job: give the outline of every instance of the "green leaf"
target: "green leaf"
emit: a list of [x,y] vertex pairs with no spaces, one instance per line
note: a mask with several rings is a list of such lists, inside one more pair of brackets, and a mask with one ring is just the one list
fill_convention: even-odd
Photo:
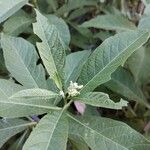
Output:
[[11,145],[8,150],[22,150],[22,148],[30,133],[30,130],[28,129],[26,130],[25,130],[23,134],[13,143]]
[[65,83],[66,87],[68,87],[70,83],[70,81],[71,81],[75,82],[78,78],[82,69],[82,68],[84,64],[88,58],[91,52],[87,50],[84,50],[84,51],[72,53],[68,55],[67,54],[66,60],[66,64],[64,69],[65,73]]
[[[55,93],[56,91],[55,92],[43,89],[39,89],[33,88],[35,89],[30,89],[22,90],[14,94],[10,97],[8,98],[13,99],[22,99],[26,101],[26,100],[30,100],[32,101],[33,99],[37,101],[37,100],[41,101],[41,105],[43,105],[45,100],[46,102],[47,100],[49,104],[56,105],[57,105],[60,100],[61,102],[62,97],[59,94]],[[46,106],[47,102],[45,104]]]
[[19,119],[0,119],[0,149],[3,145],[3,144],[7,142],[11,137],[24,130],[29,126],[32,126],[36,124],[35,122],[30,122]]
[[26,13],[22,10],[19,11],[5,22],[3,26],[4,29],[3,30],[4,33],[10,35],[16,36],[23,32],[26,28],[30,26],[34,20]]
[[143,4],[145,1],[147,1],[145,4],[144,12],[142,18],[145,17],[149,17],[150,9],[149,11],[150,5],[150,3],[148,1],[150,0],[143,0]]
[[99,116],[100,114],[97,108],[97,107],[92,106],[90,105],[86,105],[86,110],[85,108],[84,116],[90,116],[88,115],[92,116],[91,115]]
[[11,81],[6,80],[2,79],[0,79],[0,116],[4,116],[7,117],[7,115],[10,116],[10,112],[13,111],[17,111],[13,109],[11,104],[7,105],[9,104],[7,104],[8,98],[9,97],[15,93],[23,89],[23,87],[14,83]]
[[127,62],[128,66],[134,77],[136,83],[140,85],[147,83],[150,79],[149,73],[150,71],[150,66],[149,68],[150,62],[149,60],[150,56],[150,47],[143,47],[141,48],[137,51],[129,58]]
[[111,79],[109,82],[105,83],[105,86],[112,90],[113,91],[129,99],[129,100],[133,100],[141,103],[147,104],[146,100],[142,92],[138,86],[136,85],[134,80],[130,73],[126,70],[120,67],[121,68],[119,68],[112,74]]
[[23,85],[28,88],[34,88],[34,87],[38,88],[38,87],[42,88],[46,88],[46,84],[45,73],[43,66],[40,64],[41,65],[36,65],[37,62],[39,58],[37,53],[35,47],[27,41],[22,38],[17,38],[4,35],[3,34],[1,41],[2,46],[4,55],[5,63],[8,70],[15,79]]
[[82,95],[82,93],[80,96],[72,98],[75,100],[77,100],[83,103],[94,106],[99,107],[114,109],[122,109],[122,107],[127,106],[127,102],[121,99],[120,102],[118,102],[116,103],[111,100],[107,94],[100,92],[91,92],[87,93]]
[[2,80],[1,78],[0,83],[0,116],[5,117],[10,117],[12,118],[17,117],[21,117],[30,115],[41,114],[48,112],[51,110],[61,110],[59,109],[61,108],[54,106],[54,102],[55,102],[58,96],[57,96],[54,98],[39,99],[38,97],[38,100],[35,96],[35,98],[18,98],[12,99],[8,98],[10,97],[15,93],[22,90],[24,88],[12,82],[7,80]]
[[[68,21],[69,25],[71,26],[80,34],[79,36],[81,36],[82,35],[85,38],[86,37],[87,39],[93,38],[92,32],[90,31],[90,29],[85,28],[78,26],[76,23],[73,23],[71,21]],[[74,34],[73,34],[74,37]],[[86,39],[85,39],[86,40]],[[87,41],[86,42],[87,42]]]
[[1,0],[0,3],[0,23],[7,19],[9,17],[16,12],[29,1],[27,0]]
[[88,13],[88,12],[92,12],[90,11],[94,10],[94,6],[93,8],[91,7],[82,7],[78,8],[71,12],[71,15],[70,13],[67,19],[71,21],[72,20],[76,19],[80,16],[82,16]]
[[68,135],[68,125],[67,116],[65,115],[63,110],[61,111],[54,111],[48,114],[41,119],[39,123],[36,127],[31,133],[23,148],[23,150],[39,149],[40,150],[57,150],[61,149],[62,150],[66,150],[66,147]]
[[18,117],[22,117],[32,115],[38,115],[46,113],[52,110],[58,110],[62,109],[53,105],[53,104],[55,100],[51,99],[47,100],[46,98],[46,100],[40,99],[25,99],[27,100],[23,99],[6,99],[4,100],[0,100],[0,102],[2,109],[0,112],[0,115],[4,117],[9,117],[13,118]]
[[139,22],[138,28],[141,29],[146,29],[150,30],[150,16],[146,17],[143,17]]
[[56,27],[48,22],[48,19],[44,16],[38,11],[36,9],[37,18],[36,16],[37,22],[33,24],[33,26],[35,34],[37,34],[42,41],[41,43],[37,43],[37,45],[40,55],[47,70],[50,76],[55,82],[58,87],[58,88],[62,90],[63,71],[63,69],[65,62],[65,46],[60,36],[60,34]]
[[103,15],[97,16],[97,17],[85,22],[81,25],[79,26],[87,28],[88,27],[92,27],[99,28],[107,30],[132,30],[136,29],[135,25],[126,18],[120,15],[113,15],[107,14],[109,15]]
[[51,79],[50,80],[50,76],[46,81],[47,81],[47,85],[48,89],[56,93],[59,93],[60,92],[54,81]]
[[[53,80],[52,81],[49,77],[47,80],[47,84],[48,90],[49,88],[52,92],[56,93],[60,93],[60,92]],[[56,105],[63,99],[61,98],[63,97],[59,96],[55,99],[54,104],[55,105]]]
[[95,0],[81,0],[83,1],[79,0],[70,0],[61,7],[57,10],[56,14],[60,15],[64,15],[65,13],[69,13],[70,11],[78,8],[83,8],[81,7],[86,6],[97,5],[97,1]]
[[81,35],[77,33],[74,33],[71,39],[71,44],[78,48],[83,49],[89,49],[92,47],[89,47],[89,41],[86,39],[88,38],[86,38]]
[[98,117],[95,116],[81,117],[76,118],[70,115],[68,115],[69,121],[69,134],[78,136],[84,140],[92,150],[139,150],[143,150],[144,147],[150,148],[150,142],[143,137],[142,135],[131,128],[127,125],[121,122],[106,118]]
[[[19,91],[24,89],[24,87],[15,83],[14,82],[10,80],[0,79],[0,99],[1,99],[12,96],[13,94]],[[0,110],[1,112],[1,108]]]
[[88,60],[83,67],[81,74],[79,78],[79,83],[85,86],[81,89],[81,92],[89,92],[93,90],[99,85],[104,83],[111,79],[111,74],[116,70],[118,66],[123,65],[127,58],[137,49],[141,46],[148,40],[149,36],[149,32],[143,31],[131,31],[127,32],[124,32],[111,37],[105,40],[91,55]]
[[102,40],[103,41],[107,39],[108,38],[113,35],[113,34],[108,31],[101,31],[97,33],[94,35],[94,38],[98,38]]
[[57,97],[58,96],[59,96],[58,94],[48,90],[42,89],[38,89],[34,88],[36,89],[28,89],[22,90],[12,95],[10,98],[11,99],[19,98],[20,99],[35,99],[33,98],[38,99],[42,99],[44,100]]
[[66,45],[67,47],[69,45],[70,41],[70,34],[69,29],[67,25],[63,19],[61,18],[56,17],[58,16],[52,15],[46,15],[47,18],[50,24],[53,25],[51,24],[55,25],[55,26],[57,29],[59,33],[60,38],[61,38]]

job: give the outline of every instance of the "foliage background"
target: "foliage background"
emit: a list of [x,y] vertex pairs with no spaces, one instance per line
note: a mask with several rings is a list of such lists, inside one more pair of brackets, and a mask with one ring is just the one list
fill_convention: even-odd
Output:
[[[67,48],[67,54],[80,51],[84,53],[84,50],[90,50],[92,51],[106,39],[116,34],[124,31],[133,30],[137,28],[145,28],[150,29],[150,21],[146,18],[150,18],[150,0],[139,1],[141,0],[32,0],[21,8],[19,7],[11,10],[11,14],[7,17],[5,16],[7,20],[1,18],[0,31],[5,34],[17,37],[21,37],[35,45],[38,40],[40,42],[39,37],[34,34],[32,26],[36,19],[34,8],[36,8],[42,12],[55,27],[60,31],[60,35],[66,45],[70,44]],[[120,110],[114,110],[90,106],[86,106],[84,114],[86,116],[90,115],[107,117],[124,122],[142,134],[148,139],[150,139],[150,67],[149,69],[150,61],[149,57],[150,55],[150,42],[148,41],[145,45],[140,48],[129,57],[125,64],[117,69],[111,76],[111,80],[97,87],[95,91],[109,93],[110,98],[116,102],[122,98],[128,101],[128,106]],[[31,131],[32,127],[27,129],[24,133],[20,133],[9,139],[8,142],[3,145],[2,149],[12,149],[17,145],[20,150],[23,144]],[[6,68],[3,56],[3,52],[0,48],[0,77],[4,79],[14,80],[14,79]],[[79,116],[79,113],[72,103],[70,110]],[[5,12],[4,8],[0,8],[0,13]],[[37,64],[41,64],[41,59],[37,58],[38,60]],[[36,118],[37,120],[43,116],[41,115]],[[70,144],[68,142],[68,149],[70,148]],[[86,60],[86,57],[81,60]],[[16,142],[19,141],[19,144]]]

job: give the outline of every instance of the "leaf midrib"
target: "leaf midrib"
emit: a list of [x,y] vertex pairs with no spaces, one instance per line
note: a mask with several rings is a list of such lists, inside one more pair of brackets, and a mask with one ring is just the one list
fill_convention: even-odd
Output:
[[123,146],[116,142],[101,134],[97,132],[93,129],[87,126],[73,117],[71,115],[67,114],[68,118],[69,117],[78,123],[86,128],[88,128],[88,129],[93,131],[97,134],[101,136],[109,141],[111,141],[111,142],[116,144],[119,145],[127,150],[129,150],[129,149]]
[[61,110],[61,108],[56,106],[52,107],[53,106],[46,106],[40,105],[36,105],[24,103],[11,101],[4,101],[0,100],[0,103],[7,104],[11,104],[18,105],[27,106],[34,107],[47,109],[52,110]]
[[15,94],[8,98],[10,99],[19,98],[28,99],[32,98],[30,99],[34,98],[45,99],[49,99],[56,98],[60,95],[56,93],[57,94],[53,93],[55,94],[47,95],[35,95],[31,96],[23,95],[25,96],[19,95],[20,96],[15,96]]
[[55,127],[54,127],[50,137],[47,144],[46,149],[47,150],[48,150],[49,146],[50,143],[53,136],[53,134],[55,130],[59,120],[60,119],[62,115],[64,110],[62,110],[56,122],[56,123]]
[[[53,54],[52,56],[51,50],[49,46],[48,41],[46,37],[45,32],[42,26],[41,20],[39,18],[38,20],[40,24],[39,27],[40,27],[43,33],[45,39],[45,43],[43,40],[42,42],[46,44],[48,48],[50,53],[49,57],[51,57],[52,63],[55,71],[58,73],[55,63],[54,59],[53,58]],[[48,19],[46,18],[45,18],[47,21],[48,26],[52,26],[53,28],[53,25],[49,25],[48,23]],[[38,26],[38,22],[34,23]],[[42,39],[41,38],[41,40],[42,40]],[[45,57],[45,56],[44,55],[44,57]],[[49,71],[48,70],[48,72],[49,72]]]
[[12,129],[16,129],[16,128],[30,126],[38,124],[35,122],[29,122],[31,123],[26,123],[18,125],[10,126],[11,127],[2,128],[1,127],[0,132],[3,131]]

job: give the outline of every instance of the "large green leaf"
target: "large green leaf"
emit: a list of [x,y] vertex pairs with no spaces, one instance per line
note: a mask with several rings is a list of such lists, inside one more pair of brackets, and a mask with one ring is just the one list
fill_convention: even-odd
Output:
[[129,100],[133,100],[141,103],[147,104],[146,100],[142,92],[138,86],[136,85],[134,80],[130,73],[126,70],[120,67],[121,68],[119,68],[112,74],[111,79],[110,81],[105,84],[105,86],[112,90],[113,91],[129,99]]
[[11,17],[4,23],[3,27],[4,27],[3,31],[5,34],[9,34],[10,35],[16,36],[23,32],[26,28],[30,26],[34,20],[26,13],[22,10],[19,11]]
[[30,136],[26,142],[23,148],[23,150],[31,150],[35,149],[44,150],[57,150],[61,149],[62,150],[66,150],[66,147],[68,135],[68,125],[67,116],[65,115],[63,110],[61,111],[54,111],[48,114],[43,118],[41,120],[34,130],[32,132]]
[[143,31],[131,31],[127,32],[124,32],[111,37],[105,40],[91,55],[88,60],[83,67],[79,80],[80,84],[83,84],[84,86],[81,90],[81,92],[89,92],[93,90],[99,85],[104,83],[111,79],[111,73],[112,73],[116,70],[118,66],[123,65],[127,58],[137,49],[141,46],[148,40],[149,36],[149,32]]
[[143,47],[141,48],[137,51],[128,59],[127,63],[129,68],[133,75],[135,79],[135,82],[139,84],[140,85],[148,82],[149,80],[150,82],[150,75],[149,77],[150,67],[149,68],[150,62],[149,60],[150,56],[150,47]]
[[52,99],[51,96],[48,100],[48,98],[42,99],[43,98],[37,99],[36,97],[34,98],[17,98],[13,99],[8,97],[10,97],[17,92],[22,90],[23,88],[19,85],[16,84],[12,82],[7,80],[2,80],[1,78],[0,83],[0,116],[5,117],[21,117],[30,115],[41,114],[48,112],[51,110],[60,110],[60,108],[54,106],[54,103],[56,99],[58,96],[55,98],[53,97]]
[[2,46],[4,55],[5,63],[8,70],[15,79],[23,85],[28,88],[34,88],[34,87],[38,88],[38,87],[42,88],[46,88],[46,84],[45,73],[43,66],[40,64],[41,65],[36,65],[37,62],[39,58],[37,53],[35,47],[27,41],[22,38],[17,38],[4,35],[3,34],[1,41]]
[[109,15],[103,15],[97,16],[97,17],[85,22],[80,26],[85,27],[92,27],[104,29],[109,30],[131,30],[136,29],[135,25],[132,23],[126,18],[120,15],[113,15],[107,14]]
[[1,0],[0,3],[0,24],[2,22],[13,14],[17,11],[29,1],[27,0]]
[[150,141],[146,140],[142,135],[131,128],[127,125],[121,122],[116,121],[111,119],[93,116],[84,117],[80,117],[76,118],[70,115],[68,115],[69,121],[69,135],[74,135],[78,136],[84,140],[92,150],[144,150],[149,150],[150,148]]
[[70,82],[71,81],[75,82],[78,78],[82,69],[83,66],[90,54],[90,51],[86,50],[85,51],[77,52],[69,54],[66,58],[66,64],[64,69],[65,73],[65,84],[67,88]]
[[36,9],[37,18],[36,16],[37,22],[33,24],[33,26],[35,34],[37,34],[42,41],[41,43],[37,43],[37,45],[40,55],[47,70],[50,76],[55,82],[59,89],[62,89],[63,72],[63,68],[65,63],[65,47],[64,43],[61,38],[59,32],[55,26],[49,23],[48,19],[44,16],[38,11]]
[[114,109],[122,109],[123,106],[127,106],[127,102],[121,99],[120,102],[118,102],[116,103],[111,100],[107,94],[100,92],[91,92],[87,93],[82,95],[82,93],[80,96],[72,98],[75,100],[77,100],[86,104],[98,107],[100,107]]
[[13,136],[20,132],[24,130],[29,126],[32,126],[36,124],[35,122],[30,122],[19,119],[0,119],[0,148],[1,148],[3,144]]

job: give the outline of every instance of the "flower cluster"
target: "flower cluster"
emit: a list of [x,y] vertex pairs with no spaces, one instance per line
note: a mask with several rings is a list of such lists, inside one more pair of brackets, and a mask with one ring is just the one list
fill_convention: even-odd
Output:
[[70,84],[67,90],[68,90],[69,97],[70,95],[71,97],[79,95],[81,93],[77,90],[79,90],[84,86],[82,85],[77,85],[79,84],[75,82],[74,84],[71,80],[70,83]]

